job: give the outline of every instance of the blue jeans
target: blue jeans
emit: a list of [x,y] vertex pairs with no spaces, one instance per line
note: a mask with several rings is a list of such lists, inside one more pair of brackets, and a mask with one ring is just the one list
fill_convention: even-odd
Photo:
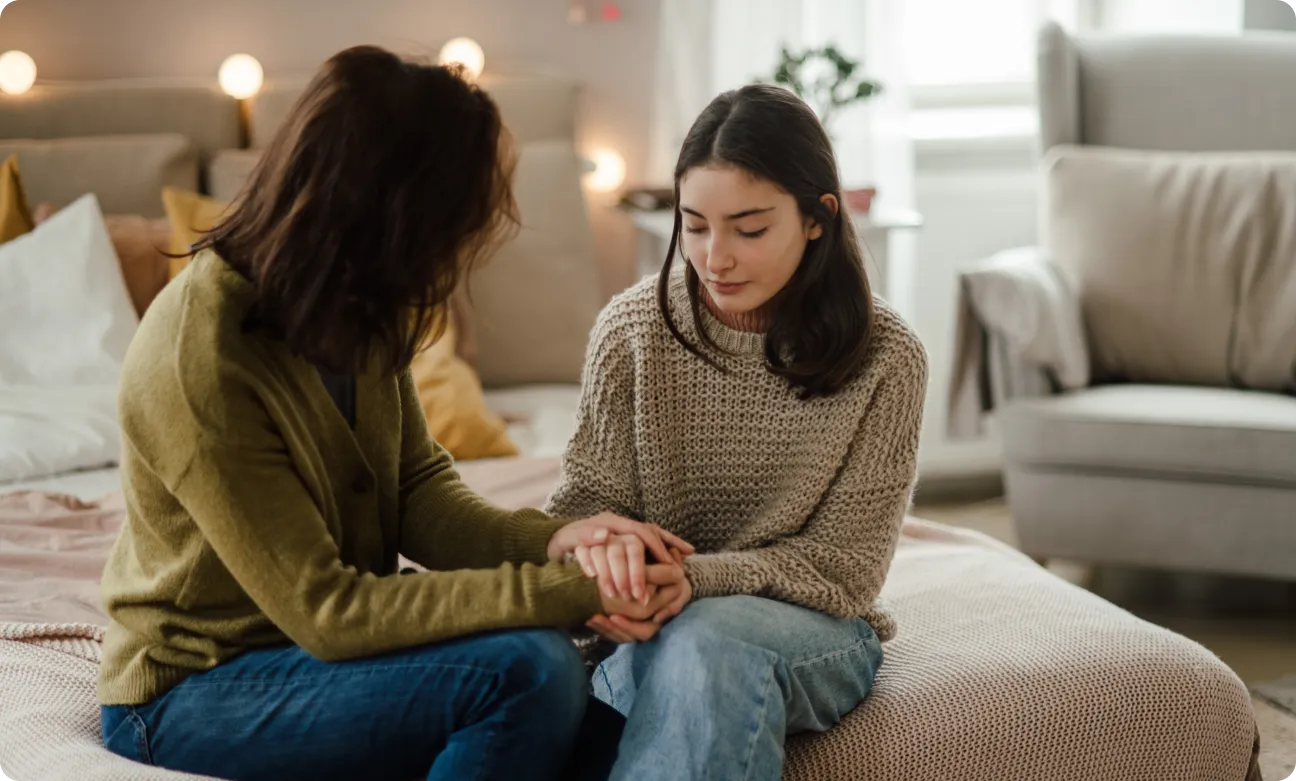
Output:
[[[587,723],[588,679],[577,651],[566,633],[550,630],[525,630],[476,636],[343,663],[321,663],[294,645],[247,652],[210,671],[193,675],[148,705],[102,707],[102,731],[106,747],[118,755],[150,765],[240,781],[301,778],[320,779],[552,779],[589,773],[567,767],[578,740],[613,744],[602,756],[605,766],[588,777],[606,777],[620,733],[620,716],[594,700],[591,707],[618,722]],[[604,737],[577,737],[591,729]]]
[[623,646],[594,673],[595,695],[628,716],[611,778],[637,781],[703,779],[779,780],[782,776],[785,735],[805,731],[827,731],[867,696],[882,661],[881,645],[872,627],[862,619],[839,619],[784,603],[748,596],[702,599],[689,606],[649,643]]

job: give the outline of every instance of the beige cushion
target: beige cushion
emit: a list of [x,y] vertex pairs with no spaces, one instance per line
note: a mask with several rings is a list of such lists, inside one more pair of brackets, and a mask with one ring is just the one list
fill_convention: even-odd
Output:
[[261,150],[245,150],[231,149],[217,152],[208,167],[207,185],[209,193],[213,199],[227,203],[232,203],[240,193],[244,185],[249,178],[261,155]]
[[1296,153],[1173,153],[1058,146],[1045,159],[1044,243],[1080,296],[1095,378],[1284,390],[1296,389],[1296,184]]
[[580,182],[580,166],[576,151],[569,141],[527,143],[520,148],[514,187],[523,223],[520,232],[474,275],[470,285],[477,350],[477,369],[486,387],[536,383],[579,382],[588,335],[601,306],[591,232]]
[[198,155],[187,138],[177,134],[87,137],[52,140],[0,140],[0,160],[16,153],[30,203],[50,202],[60,209],[88,192],[96,195],[105,213],[162,217],[161,190],[167,186],[192,190],[197,189],[199,176]]
[[1059,396],[1015,400],[1004,412],[1004,452],[1009,463],[1046,470],[1091,471],[1187,480],[1210,480],[1296,487],[1296,398],[1280,394],[1229,389],[1129,384],[1105,386]]

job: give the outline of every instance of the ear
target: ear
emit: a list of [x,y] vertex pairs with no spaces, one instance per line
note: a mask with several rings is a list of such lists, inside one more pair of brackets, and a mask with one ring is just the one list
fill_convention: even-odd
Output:
[[[836,197],[832,193],[828,193],[821,196],[820,200],[828,209],[833,218],[838,214],[839,207],[839,203]],[[809,226],[807,234],[807,239],[812,240],[820,238],[823,233],[823,225],[816,222]]]

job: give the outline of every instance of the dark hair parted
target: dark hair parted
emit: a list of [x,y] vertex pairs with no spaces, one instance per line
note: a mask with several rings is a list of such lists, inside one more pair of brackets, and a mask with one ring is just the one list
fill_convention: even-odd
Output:
[[281,340],[306,359],[334,372],[361,371],[376,359],[386,372],[406,369],[428,337],[444,326],[446,303],[463,275],[517,229],[518,213],[510,185],[515,159],[497,107],[482,89],[468,82],[457,69],[405,60],[380,48],[364,46],[346,50],[329,59],[307,87],[266,150],[228,216],[191,248],[192,253],[209,247],[253,282],[256,293],[249,324]]
[[[669,292],[672,263],[680,245],[682,221],[679,209],[680,183],[687,172],[701,166],[731,166],[774,184],[795,198],[799,211],[823,227],[822,236],[810,241],[795,273],[776,297],[772,319],[763,343],[768,370],[784,379],[804,399],[834,394],[861,371],[868,355],[871,331],[875,313],[861,245],[852,221],[842,213],[844,205],[832,144],[813,111],[790,91],[770,85],[750,85],[718,95],[700,114],[685,139],[674,171],[676,208],[669,250],[658,280],[658,305],[674,338],[687,349],[719,369],[718,361],[684,336],[670,313]],[[700,324],[700,280],[691,264],[686,263],[685,276],[695,331],[706,347],[723,352]],[[835,211],[820,200],[826,193],[834,196],[839,206]]]

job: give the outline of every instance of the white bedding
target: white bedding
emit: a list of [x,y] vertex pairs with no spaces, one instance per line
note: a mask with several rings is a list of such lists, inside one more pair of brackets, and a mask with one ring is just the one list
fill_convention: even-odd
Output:
[[53,476],[28,480],[0,482],[0,494],[18,491],[36,491],[47,493],[68,495],[87,502],[95,501],[120,490],[121,480],[120,469],[114,466],[100,469],[67,472]]
[[117,460],[121,441],[116,420],[117,381],[126,351],[139,322],[123,280],[117,258],[95,195],[87,195],[65,208],[31,232],[0,246],[0,481],[30,480],[78,469],[96,469]]
[[485,399],[488,406],[509,421],[508,434],[524,456],[539,458],[560,457],[575,430],[580,388],[576,385],[531,385],[504,389],[489,390],[485,391]]

